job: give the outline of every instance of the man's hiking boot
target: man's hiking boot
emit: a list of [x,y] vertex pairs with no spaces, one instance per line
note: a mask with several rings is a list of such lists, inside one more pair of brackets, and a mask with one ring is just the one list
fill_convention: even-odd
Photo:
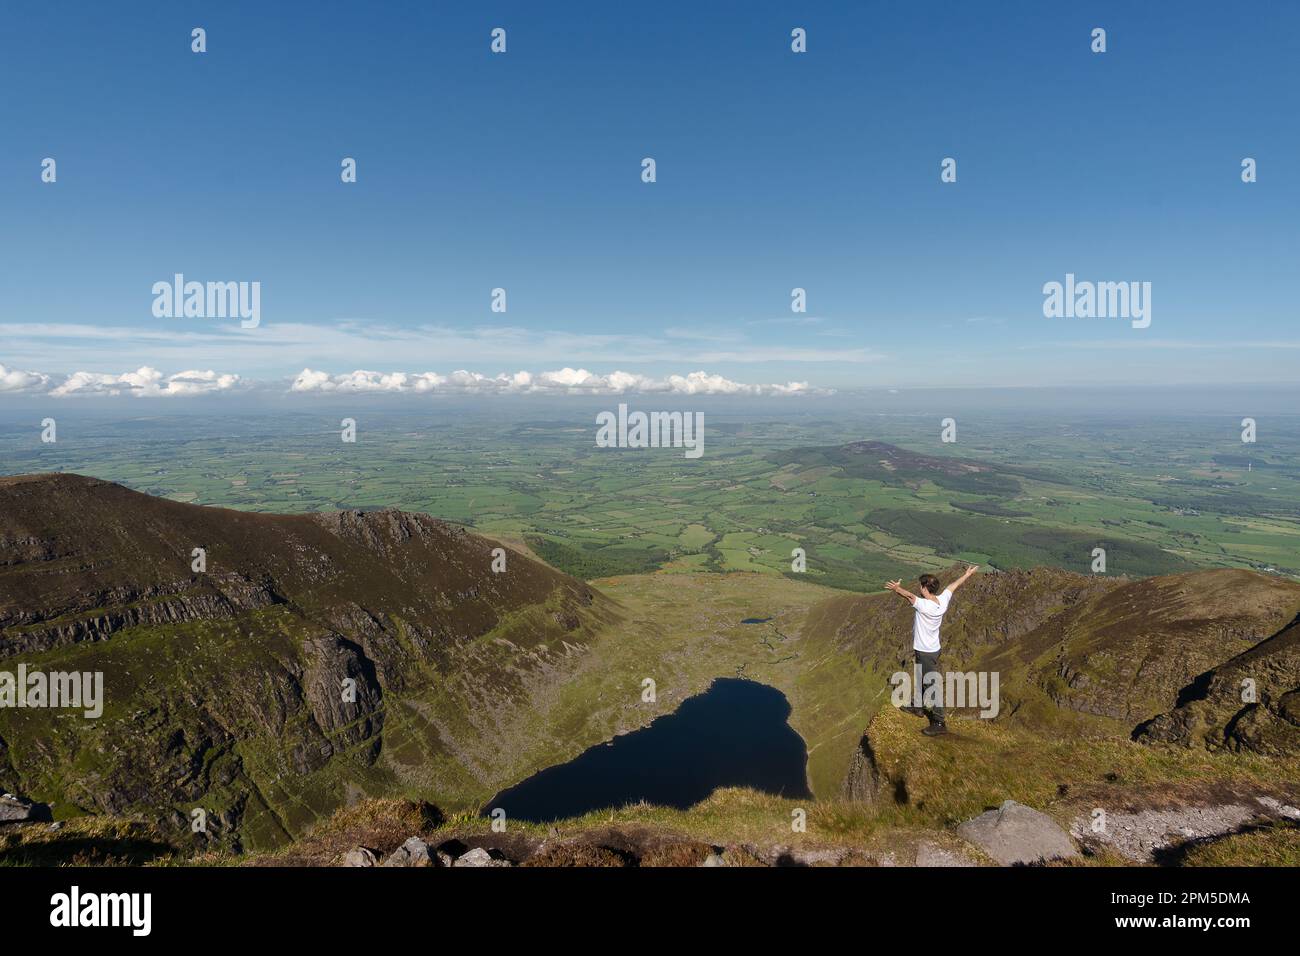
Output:
[[946,723],[941,722],[931,722],[927,727],[922,730],[922,733],[927,736],[937,736],[947,733]]
[[914,716],[926,716],[924,709],[916,706],[905,706],[898,708],[904,713]]

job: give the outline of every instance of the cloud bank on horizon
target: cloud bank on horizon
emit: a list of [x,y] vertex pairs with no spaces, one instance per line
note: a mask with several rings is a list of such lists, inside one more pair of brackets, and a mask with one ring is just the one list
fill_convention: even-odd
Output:
[[47,373],[9,368],[0,363],[0,395],[46,395],[57,398],[80,396],[131,396],[145,398],[188,397],[246,389],[280,387],[293,394],[439,394],[484,395],[519,394],[592,395],[664,394],[686,396],[788,396],[833,394],[833,390],[812,387],[805,382],[746,384],[700,370],[658,378],[618,370],[605,375],[567,367],[558,370],[492,375],[460,369],[446,375],[433,372],[409,373],[360,370],[339,374],[304,368],[287,387],[273,381],[258,381],[211,370],[188,370],[168,375],[148,366],[120,374],[76,371],[58,381]]
[[113,396],[126,394],[141,397],[167,397],[190,396],[231,390],[241,384],[241,376],[231,373],[220,373],[210,370],[188,370],[168,375],[148,366],[118,374],[78,371],[66,376],[56,383],[54,376],[41,372],[13,369],[0,364],[0,394],[19,395],[47,395],[60,398],[77,395]]
[[805,382],[788,382],[784,384],[743,384],[716,374],[699,371],[657,379],[649,376],[621,371],[600,375],[586,370],[566,367],[559,370],[534,373],[526,371],[492,376],[461,370],[445,375],[429,372],[415,374],[374,372],[361,370],[338,376],[305,368],[296,378],[291,388],[292,392],[370,392],[415,393],[443,391],[479,394],[519,393],[579,394],[603,394],[750,395],[774,396],[811,394],[829,394],[828,390],[814,388]]

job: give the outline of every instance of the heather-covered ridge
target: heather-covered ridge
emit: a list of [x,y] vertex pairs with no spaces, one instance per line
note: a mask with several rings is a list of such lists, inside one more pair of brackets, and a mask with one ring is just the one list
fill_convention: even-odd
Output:
[[[503,710],[552,680],[615,613],[596,591],[516,552],[506,552],[504,573],[492,571],[496,543],[429,517],[389,510],[272,517],[152,498],[106,482],[67,474],[0,479],[0,666],[104,673],[106,711],[98,720],[64,720],[48,709],[0,709],[0,788],[34,795],[62,813],[140,814],[182,826],[194,807],[205,809],[213,837],[236,845],[281,843],[360,792],[388,793],[425,785],[430,771],[470,792],[495,785],[494,771],[518,757],[509,744],[482,742],[502,732]],[[193,549],[204,549],[206,569],[193,571]]]

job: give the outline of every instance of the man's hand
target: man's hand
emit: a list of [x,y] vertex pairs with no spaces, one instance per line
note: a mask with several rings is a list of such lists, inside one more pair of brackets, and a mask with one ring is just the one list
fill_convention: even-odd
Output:
[[912,593],[901,587],[901,580],[894,580],[896,581],[887,582],[885,586],[887,590],[892,591],[910,602],[915,602],[916,598]]
[[949,592],[953,592],[968,580],[973,575],[977,572],[979,566],[973,565],[968,565],[966,571],[955,581],[945,589]]

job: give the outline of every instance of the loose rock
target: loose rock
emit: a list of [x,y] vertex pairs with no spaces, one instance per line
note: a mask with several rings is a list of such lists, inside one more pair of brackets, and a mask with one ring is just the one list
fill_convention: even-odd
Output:
[[512,864],[507,860],[494,858],[487,850],[480,847],[472,849],[456,859],[454,866],[459,867],[507,867]]
[[378,865],[378,858],[374,851],[362,846],[357,846],[348,851],[344,856],[342,866],[347,867],[373,867]]
[[431,867],[437,865],[429,846],[417,837],[411,837],[383,863],[384,867]]
[[1043,861],[1078,857],[1079,853],[1064,830],[1048,815],[1008,799],[997,809],[986,812],[960,825],[956,832],[1003,865],[1030,864]]
[[14,822],[24,822],[43,818],[48,819],[48,807],[14,795],[7,793],[0,797],[0,824]]

